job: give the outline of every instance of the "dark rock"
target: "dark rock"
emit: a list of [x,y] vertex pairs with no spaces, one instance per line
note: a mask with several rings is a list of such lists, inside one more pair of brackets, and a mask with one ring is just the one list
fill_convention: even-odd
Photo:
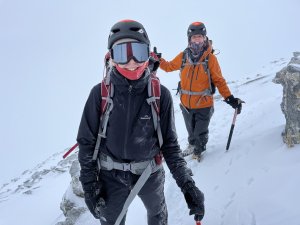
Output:
[[281,71],[277,72],[275,77],[273,80],[274,83],[281,84],[283,87],[283,97],[282,101],[281,106],[282,111],[286,119],[286,124],[285,129],[282,133],[283,140],[289,147],[293,147],[295,143],[296,144],[300,144],[300,52],[294,52],[294,56],[291,60],[286,67],[284,67]]

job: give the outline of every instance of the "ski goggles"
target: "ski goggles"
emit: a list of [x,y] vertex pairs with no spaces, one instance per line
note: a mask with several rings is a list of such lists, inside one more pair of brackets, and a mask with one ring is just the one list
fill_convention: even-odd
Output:
[[111,51],[111,55],[114,62],[118,64],[127,64],[132,58],[135,62],[139,63],[143,63],[149,59],[149,55],[150,53],[149,49],[149,45],[145,44],[146,43],[132,42],[126,42],[128,43],[124,43],[118,44],[112,47]]

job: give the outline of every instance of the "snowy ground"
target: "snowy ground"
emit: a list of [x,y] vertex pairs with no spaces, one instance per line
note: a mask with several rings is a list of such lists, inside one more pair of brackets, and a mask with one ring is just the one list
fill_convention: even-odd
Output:
[[69,168],[73,157],[62,161],[62,157],[63,151],[55,154],[36,166],[32,169],[24,171],[21,176],[13,179],[9,182],[0,186],[0,225],[40,225],[53,224],[50,222],[59,216],[62,212],[59,207],[63,195],[70,182]]
[[[285,120],[281,111],[280,106],[282,95],[282,87],[271,82],[277,72],[286,64],[287,60],[281,59],[272,63],[251,76],[228,82],[234,95],[245,101],[242,113],[238,116],[229,152],[225,151],[227,139],[234,111],[233,109],[216,97],[215,110],[210,126],[210,138],[207,149],[202,162],[198,163],[187,156],[188,165],[193,171],[195,180],[200,189],[205,193],[206,201],[206,215],[201,225],[300,225],[299,193],[300,183],[300,145],[288,149],[282,141],[281,133],[284,128]],[[70,182],[70,176],[67,171],[70,165],[71,158],[67,161],[61,161],[62,152],[54,155],[31,170],[26,171],[18,178],[14,179],[8,184],[0,185],[0,225],[52,225],[64,219],[59,207],[60,201]],[[183,196],[166,167],[166,178],[165,191],[169,214],[169,224],[180,225],[186,225],[195,224],[192,217],[188,215],[188,210],[184,201]],[[140,200],[135,199],[128,212],[126,225],[137,225],[146,224],[146,212]],[[173,90],[176,116],[176,123],[180,144],[184,148],[187,136],[180,110],[178,106],[179,100]],[[161,73],[161,81],[170,89],[175,88],[178,78],[176,74],[168,74]],[[75,225],[95,225],[100,223],[87,213],[82,215]]]

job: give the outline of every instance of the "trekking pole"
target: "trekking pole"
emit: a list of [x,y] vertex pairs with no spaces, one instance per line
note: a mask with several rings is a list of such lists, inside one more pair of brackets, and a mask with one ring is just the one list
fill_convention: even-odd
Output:
[[63,159],[65,159],[72,151],[78,147],[78,143],[77,143],[71,147],[63,156]]
[[229,135],[226,147],[226,151],[228,151],[230,144],[233,132],[235,125],[237,114],[238,110],[236,107],[234,114],[231,126]]
[[199,215],[195,215],[194,218],[196,222],[196,225],[201,225],[201,222],[199,217],[201,217]]

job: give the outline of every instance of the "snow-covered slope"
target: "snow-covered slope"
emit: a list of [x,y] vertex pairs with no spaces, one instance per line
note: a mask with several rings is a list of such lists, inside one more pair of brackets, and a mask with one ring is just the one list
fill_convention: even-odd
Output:
[[[288,149],[282,141],[281,133],[284,128],[285,120],[280,108],[280,104],[282,96],[282,86],[272,83],[276,72],[286,65],[287,60],[279,59],[260,69],[258,73],[244,77],[237,81],[228,81],[233,94],[245,101],[242,112],[237,118],[236,124],[229,152],[224,151],[234,111],[216,95],[215,110],[210,126],[210,139],[203,160],[199,163],[187,157],[188,166],[192,169],[196,183],[205,194],[206,200],[206,214],[202,224],[207,225],[279,225],[283,224],[296,225],[300,224],[299,204],[300,200],[299,190],[300,184],[300,144]],[[68,170],[70,164],[74,159],[74,155],[66,160],[61,160],[62,152],[54,155],[31,170],[26,171],[18,178],[14,179],[8,184],[2,185],[0,191],[0,225],[49,225],[65,220],[59,208],[61,200],[71,180]],[[169,224],[182,225],[194,224],[193,217],[188,216],[188,210],[182,195],[166,166],[166,178],[165,191],[169,214]],[[146,212],[140,200],[135,199],[128,212],[126,224],[133,225],[146,224]],[[173,90],[177,131],[182,149],[187,143],[187,136],[183,120],[178,105],[180,101]],[[160,71],[161,81],[170,89],[175,88],[178,77],[175,73],[166,74]],[[87,212],[78,219],[76,225],[95,225],[100,223]],[[84,204],[81,198],[78,204]]]
[[71,163],[75,158],[72,155],[69,159],[62,160],[62,158],[63,152],[58,152],[33,168],[25,171],[18,177],[11,180],[11,181],[0,186],[0,225],[41,225],[52,224],[53,221],[62,214],[60,208],[60,202],[63,195],[70,182],[69,170]]

